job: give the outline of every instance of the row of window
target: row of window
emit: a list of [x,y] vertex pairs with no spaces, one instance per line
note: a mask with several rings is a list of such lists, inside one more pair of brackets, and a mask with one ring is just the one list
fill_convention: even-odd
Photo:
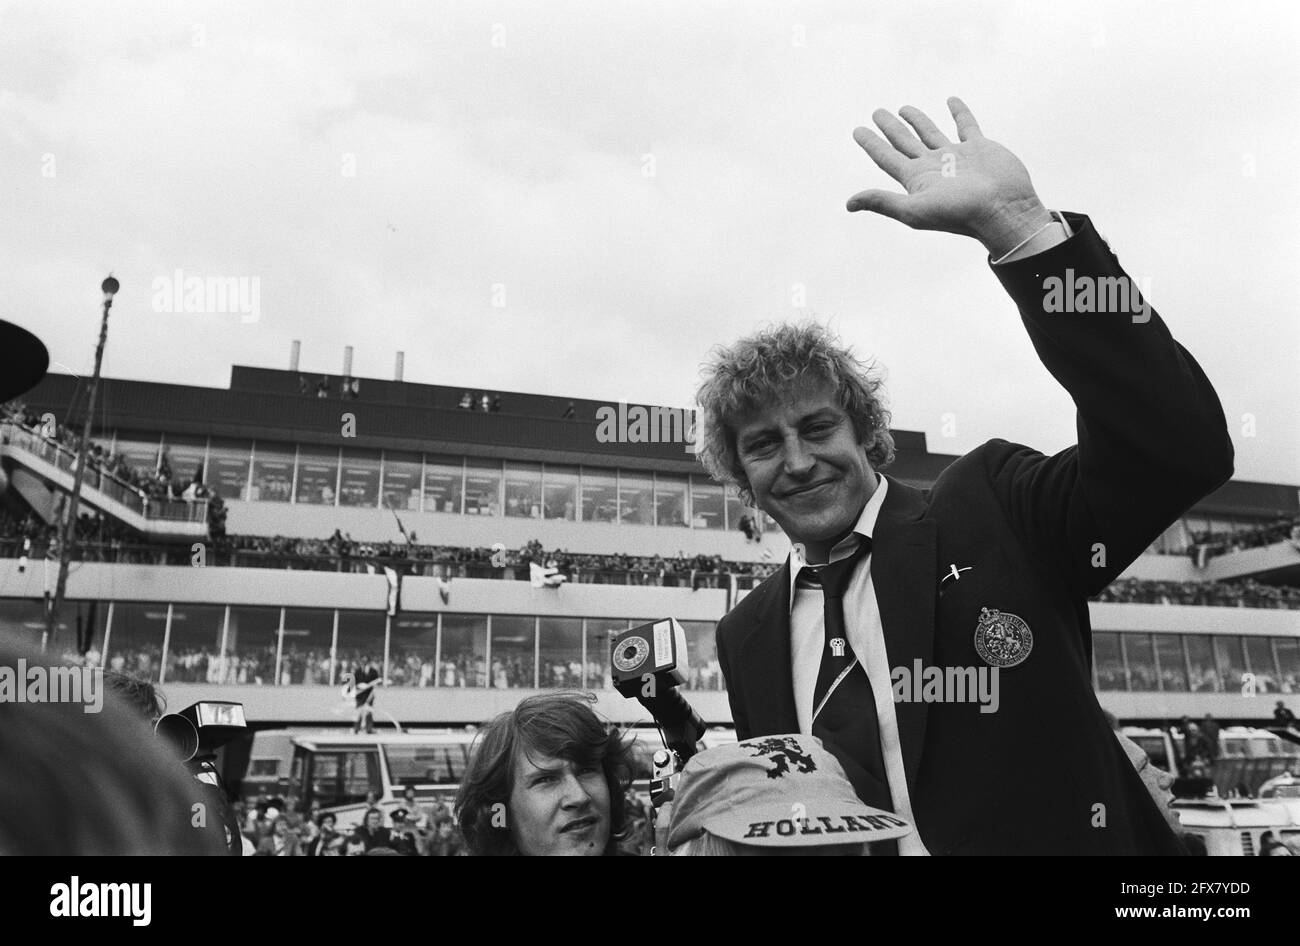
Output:
[[[609,633],[651,620],[540,617],[510,615],[403,613],[388,621],[381,612],[244,606],[77,602],[67,609],[56,650],[71,650],[77,625],[94,627],[91,648],[102,665],[146,676],[153,681],[267,685],[336,685],[355,665],[375,659],[392,685],[435,687],[565,687],[608,688]],[[1232,635],[1094,632],[1094,685],[1101,691],[1300,694],[1300,638]],[[714,621],[682,621],[687,636],[688,689],[724,689],[714,644]],[[0,628],[39,646],[44,626],[41,602],[0,598]]]
[[227,499],[335,506],[390,507],[396,510],[687,527],[707,529],[735,529],[749,509],[706,476],[506,461],[472,457],[228,439],[118,434],[104,444],[140,471],[156,470],[165,459],[173,477],[189,482],[197,470],[216,493]]
[[[206,683],[232,685],[342,685],[346,673],[374,659],[392,686],[420,687],[569,688],[609,689],[609,633],[652,620],[540,617],[511,615],[402,613],[388,621],[383,612],[243,606],[79,602],[68,609],[54,649],[60,653],[74,648],[75,626],[94,627],[90,651],[99,665],[145,677],[157,683]],[[689,666],[688,689],[723,689],[714,641],[714,622],[684,621]],[[41,602],[0,598],[0,631],[14,632],[39,647],[44,626]]]
[[1197,634],[1093,633],[1095,686],[1102,691],[1159,692],[1206,692],[1256,694],[1280,693],[1291,694],[1300,693],[1300,638]]

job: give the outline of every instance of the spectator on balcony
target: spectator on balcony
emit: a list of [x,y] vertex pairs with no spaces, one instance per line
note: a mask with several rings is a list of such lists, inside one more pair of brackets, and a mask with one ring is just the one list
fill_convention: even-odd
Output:
[[1295,728],[1296,718],[1295,714],[1288,708],[1282,700],[1277,700],[1273,715],[1277,727],[1285,729],[1290,729]]

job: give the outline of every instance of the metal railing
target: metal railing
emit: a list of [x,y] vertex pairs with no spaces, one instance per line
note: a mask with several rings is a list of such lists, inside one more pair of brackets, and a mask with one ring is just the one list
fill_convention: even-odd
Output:
[[[208,499],[179,499],[149,497],[145,491],[105,471],[88,457],[82,489],[92,489],[152,521],[207,522]],[[16,446],[70,474],[75,474],[77,454],[67,447],[11,421],[0,422],[0,433],[4,443]]]
[[[209,548],[206,553],[206,565],[215,566],[364,574],[391,566],[406,575],[447,579],[462,578],[529,581],[530,570],[527,564],[514,564],[500,568],[481,562],[436,561],[429,558],[390,555],[352,556],[316,555],[245,549]],[[730,573],[666,570],[662,572],[643,569],[594,569],[580,567],[570,570],[569,581],[576,584],[591,584],[708,589],[727,589]],[[79,541],[73,551],[73,560],[123,564],[192,565],[192,554],[189,546],[174,547],[113,541]],[[23,540],[20,536],[0,537],[0,558],[14,558],[22,555]],[[763,580],[762,576],[736,575],[737,588],[750,590]],[[46,556],[50,542],[38,539],[27,553],[33,560]]]

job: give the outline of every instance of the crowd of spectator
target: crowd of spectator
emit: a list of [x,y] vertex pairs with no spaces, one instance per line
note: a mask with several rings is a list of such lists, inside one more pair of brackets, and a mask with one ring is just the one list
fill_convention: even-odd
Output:
[[[157,500],[168,499],[180,500],[205,499],[212,495],[202,480],[202,470],[197,468],[186,475],[173,476],[169,455],[164,449],[153,470],[143,470],[131,465],[124,456],[92,440],[86,452],[87,473],[93,486],[96,481],[95,474],[103,473],[145,498]],[[3,418],[75,454],[79,452],[83,443],[83,436],[66,425],[44,420],[19,402],[9,401],[0,408]]]
[[[339,830],[336,815],[324,812],[315,802],[307,812],[295,797],[269,797],[265,790],[257,798],[233,803],[243,834],[256,856],[351,856],[374,855],[420,856],[464,856],[468,853],[449,802],[442,800],[421,804],[412,789],[406,789],[403,805],[386,814],[377,807],[373,792],[368,796],[365,820],[352,831]],[[618,845],[625,854],[648,855],[652,841],[648,801],[629,788],[626,801],[630,830]]]
[[[145,539],[139,532],[112,517],[104,516],[93,510],[81,510],[74,527],[74,539],[79,544],[83,544],[121,548],[142,543]],[[0,539],[18,543],[30,553],[36,548],[42,551],[56,542],[57,532],[54,524],[46,523],[30,512],[19,517],[0,505]],[[29,540],[30,545],[22,546],[21,540]]]
[[[778,562],[730,562],[717,555],[642,556],[545,550],[536,539],[517,549],[426,545],[390,542],[359,542],[338,530],[327,539],[280,536],[234,536],[210,554],[206,564],[329,570],[365,573],[390,565],[407,574],[446,578],[530,579],[529,563],[555,569],[569,582],[723,589],[733,574],[742,588],[751,587],[780,567]],[[1166,604],[1300,610],[1300,588],[1265,584],[1250,578],[1234,581],[1174,581],[1125,578],[1116,580],[1092,599],[1099,602]],[[78,560],[147,564],[191,564],[190,545],[175,549],[145,543],[141,535],[115,519],[92,512],[82,512],[77,523]],[[29,514],[20,519],[0,507],[0,557],[43,556],[54,541],[54,527]]]
[[229,547],[239,565],[258,565],[258,557],[274,567],[316,567],[326,565],[341,571],[364,573],[385,565],[399,566],[405,573],[446,578],[463,577],[529,579],[529,564],[556,569],[568,582],[723,588],[729,575],[755,579],[765,578],[780,566],[771,562],[728,562],[719,555],[634,556],[625,554],[579,553],[561,549],[546,551],[536,539],[519,548],[421,545],[411,542],[361,542],[338,530],[327,539],[274,536],[231,536]]
[[1270,524],[1249,529],[1236,529],[1226,532],[1201,531],[1193,534],[1192,541],[1187,554],[1199,565],[1218,555],[1290,541],[1300,546],[1300,517],[1281,517]]
[[1161,581],[1130,578],[1122,578],[1115,581],[1092,599],[1101,602],[1167,604],[1300,610],[1300,588],[1264,584],[1249,578],[1238,581]]
[[293,794],[285,798],[269,796],[264,789],[257,798],[233,803],[245,837],[257,856],[355,856],[373,854],[412,856],[464,856],[466,850],[450,806],[445,800],[421,805],[411,790],[407,792],[404,806],[390,811],[387,817],[376,807],[373,793],[367,798],[367,818],[351,832],[339,830],[335,814],[323,813],[315,802],[306,812]]

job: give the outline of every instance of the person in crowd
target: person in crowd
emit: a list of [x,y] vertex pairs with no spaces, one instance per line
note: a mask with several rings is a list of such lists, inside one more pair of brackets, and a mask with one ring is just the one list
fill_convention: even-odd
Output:
[[393,848],[392,834],[389,828],[383,826],[383,814],[378,808],[372,807],[367,810],[362,824],[357,828],[352,837],[352,842],[360,842],[364,847],[364,852],[368,853],[375,848]]
[[455,821],[449,812],[434,818],[433,830],[426,853],[430,856],[458,856],[465,853],[464,841],[457,829]]
[[407,821],[421,831],[427,831],[430,827],[430,819],[428,810],[419,804],[415,787],[407,784],[403,791],[403,806],[407,812]]
[[[1122,733],[1116,724],[1114,728],[1114,734],[1157,807],[1173,831],[1181,837],[1183,836],[1182,825],[1177,813],[1173,806],[1174,797],[1172,790],[1175,779],[1174,775],[1153,764],[1145,750],[1133,740]],[[1107,715],[1113,720],[1114,716]]]
[[[18,701],[4,703],[4,725],[0,726],[0,815],[0,853],[23,856],[221,855],[225,848],[215,832],[193,828],[191,808],[196,798],[193,780],[184,767],[156,737],[132,697],[120,689],[105,686],[101,712],[85,713],[83,703]],[[0,664],[16,677],[21,658],[30,670],[51,662],[25,645],[0,633]]]
[[461,396],[459,402],[459,408],[463,410],[473,410],[474,398],[469,391],[464,391]]
[[614,856],[627,827],[625,792],[632,779],[632,752],[617,730],[608,730],[590,707],[594,697],[569,692],[528,697],[487,723],[479,734],[456,801],[460,829],[470,853],[476,856],[524,855]]
[[306,844],[306,856],[338,856],[342,854],[346,839],[337,829],[337,817],[331,813],[322,813],[316,820],[318,831],[316,837]]
[[355,712],[353,732],[374,733],[374,719],[375,689],[381,684],[381,675],[379,665],[373,657],[367,656],[354,668],[351,674],[350,692],[355,702]]
[[[915,228],[963,234],[984,244],[991,268],[1011,297],[1039,357],[1077,406],[1079,443],[1052,456],[995,438],[953,462],[927,491],[879,474],[895,456],[880,379],[830,332],[814,322],[772,327],[714,352],[699,391],[702,436],[696,446],[706,469],[780,524],[794,548],[783,569],[744,598],[718,624],[717,649],[738,734],[742,739],[799,731],[818,735],[839,760],[864,802],[918,826],[898,843],[902,854],[1182,854],[1183,848],[1107,728],[1091,682],[1087,599],[1115,578],[1189,507],[1232,477],[1234,452],[1219,398],[1205,374],[1147,303],[1132,311],[1061,314],[1059,287],[1078,273],[1127,285],[1131,282],[1087,216],[1048,211],[1018,157],[984,136],[969,109],[956,98],[948,100],[960,141],[954,144],[929,117],[915,108],[873,115],[885,138],[861,127],[853,133],[860,146],[908,193],[868,190],[851,197],[848,209],[877,212]],[[876,698],[890,689],[890,667],[948,662],[961,653],[1016,680],[1015,697],[987,716]],[[1089,804],[1062,804],[1061,777],[1069,771],[1071,797],[1105,802],[1109,828],[1097,830]]]
[[[240,819],[221,786],[212,782],[212,772],[201,776],[188,772],[195,781],[192,790],[200,801],[213,809],[205,830],[225,842],[227,853],[238,856],[244,853]],[[116,694],[144,721],[152,728],[165,713],[166,702],[161,692],[147,677],[135,675],[118,670],[106,670],[103,675],[103,685],[107,690]]]
[[1266,831],[1261,834],[1259,841],[1259,851],[1258,856],[1294,856],[1294,851],[1284,842],[1275,836],[1274,832]]
[[684,766],[672,806],[666,841],[671,854],[693,856],[792,855],[867,855],[874,845],[887,845],[912,832],[912,825],[889,812],[863,804],[838,761],[815,736],[790,734],[747,740],[697,753]]
[[281,813],[274,819],[272,833],[260,841],[257,846],[256,854],[262,856],[300,856],[302,853],[299,836],[292,828],[289,817],[285,814]]
[[1211,764],[1218,759],[1220,752],[1219,739],[1220,727],[1217,721],[1211,713],[1206,713],[1201,723],[1201,729],[1208,760]]
[[409,809],[399,807],[391,812],[390,816],[391,824],[390,833],[393,849],[403,856],[415,856],[421,852],[426,840],[409,819]]
[[1296,716],[1285,704],[1283,700],[1277,700],[1273,715],[1276,726],[1285,729],[1295,728]]

